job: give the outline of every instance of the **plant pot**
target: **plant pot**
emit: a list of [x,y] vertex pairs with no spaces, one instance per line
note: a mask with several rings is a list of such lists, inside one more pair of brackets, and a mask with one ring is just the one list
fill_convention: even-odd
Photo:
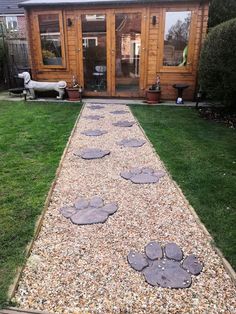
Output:
[[66,88],[67,93],[68,95],[68,99],[71,101],[78,101],[80,100],[80,96],[79,89],[77,88]]
[[150,104],[160,103],[158,102],[160,102],[161,92],[162,91],[152,90],[146,90],[146,96],[147,100],[146,102]]

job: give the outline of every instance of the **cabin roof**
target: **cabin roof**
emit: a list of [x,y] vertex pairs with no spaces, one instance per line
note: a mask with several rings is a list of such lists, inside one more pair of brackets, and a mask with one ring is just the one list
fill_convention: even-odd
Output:
[[0,0],[0,15],[6,15],[13,14],[11,15],[19,14],[23,14],[24,12],[24,10],[23,9],[18,7],[19,3],[25,1],[23,0]]
[[124,4],[137,4],[158,3],[171,3],[176,2],[174,3],[198,2],[202,2],[202,0],[187,0],[189,1],[183,0],[65,0],[27,0],[19,4],[19,7],[23,7],[28,8],[26,7],[41,6],[59,6],[57,5],[64,6],[72,5],[85,6],[90,6],[103,5],[101,6],[110,5],[114,5],[118,6]]

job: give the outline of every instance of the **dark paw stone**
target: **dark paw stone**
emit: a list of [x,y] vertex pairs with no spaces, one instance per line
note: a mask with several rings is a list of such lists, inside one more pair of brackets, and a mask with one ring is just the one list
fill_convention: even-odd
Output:
[[87,130],[80,133],[83,134],[87,136],[100,136],[107,133],[107,131],[105,131],[96,129],[94,130]]
[[195,275],[199,275],[203,268],[203,264],[199,262],[196,256],[194,255],[189,255],[189,256],[185,258],[183,262],[182,267],[188,271],[192,274]]
[[125,121],[119,121],[111,124],[115,125],[113,126],[122,127],[131,127],[136,123],[134,122],[129,121],[123,120]]
[[104,202],[102,198],[98,196],[94,196],[89,200],[82,198],[76,199],[74,206],[63,207],[59,210],[63,216],[70,219],[72,223],[80,225],[94,224],[99,223],[103,223],[107,220],[109,216],[113,214],[117,211],[118,207],[116,203],[109,203],[104,205]]
[[106,108],[104,106],[98,105],[91,105],[87,107],[92,110],[96,110]]
[[99,120],[103,118],[104,118],[104,116],[98,115],[88,115],[83,117],[86,119],[91,120]]
[[160,244],[154,241],[153,241],[149,243],[148,243],[145,248],[145,252],[148,258],[152,260],[159,259],[161,259],[163,257],[163,253],[162,248]]
[[76,212],[78,213],[76,213],[70,217],[71,222],[78,225],[85,225],[90,224],[103,223],[107,220],[108,216],[108,213],[97,208],[91,207],[86,208],[88,209],[83,209]]
[[[165,288],[187,288],[191,286],[192,281],[191,274],[198,275],[201,271],[203,266],[194,255],[187,256],[181,265],[181,262],[183,255],[182,251],[179,246],[174,243],[167,244],[164,248],[166,257],[163,257],[163,249],[159,243],[152,241],[146,245],[145,250],[145,255],[131,251],[128,256],[128,261],[132,268],[139,271],[142,271],[143,274],[147,283],[153,286],[159,286]],[[168,254],[169,258],[166,258]]]
[[143,146],[146,142],[143,140],[141,140],[133,138],[131,139],[124,139],[116,144],[118,144],[118,145],[126,147],[139,147]]
[[108,150],[103,150],[95,148],[89,148],[73,153],[77,156],[79,156],[84,159],[96,159],[103,158],[105,156],[110,154],[110,151]]
[[138,271],[142,271],[144,268],[148,266],[148,262],[146,256],[142,254],[137,252],[131,251],[128,255],[128,261],[131,267],[136,270]]
[[116,111],[111,111],[110,113],[115,115],[119,115],[128,113],[128,111],[124,110],[114,110]]
[[181,261],[183,257],[183,253],[181,249],[177,244],[173,243],[168,243],[167,245],[166,243],[164,250],[165,250],[165,254],[167,258],[178,261]]
[[147,167],[142,167],[144,168],[134,168],[128,171],[124,171],[120,173],[121,177],[130,181],[136,184],[146,184],[157,183],[161,177],[165,175],[166,174],[162,171],[155,171],[151,168]]

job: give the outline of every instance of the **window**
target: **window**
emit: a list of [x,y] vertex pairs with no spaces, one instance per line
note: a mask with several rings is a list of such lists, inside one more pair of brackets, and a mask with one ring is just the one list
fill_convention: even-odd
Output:
[[62,49],[62,40],[61,36],[62,32],[60,23],[59,14],[41,14],[38,16],[41,48],[43,65],[50,66],[63,66]]
[[18,27],[17,16],[7,16],[6,19],[6,23],[7,29],[14,31],[17,31],[18,29]]
[[191,11],[181,11],[177,12],[166,12],[165,22],[164,37],[164,45],[163,66],[174,66],[183,67],[187,65],[188,50],[189,40],[189,34],[191,19]]
[[83,37],[83,47],[87,48],[90,47],[96,47],[98,44],[98,38],[96,37]]

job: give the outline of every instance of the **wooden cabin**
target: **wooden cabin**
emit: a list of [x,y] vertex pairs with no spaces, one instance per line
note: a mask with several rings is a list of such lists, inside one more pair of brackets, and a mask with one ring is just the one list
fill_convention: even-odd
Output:
[[193,100],[197,86],[197,70],[201,47],[207,30],[209,0],[69,0],[29,0],[20,4],[25,10],[27,22],[31,66],[33,79],[44,81],[66,80],[70,85],[74,77],[84,88],[85,96],[120,97],[144,97],[146,89],[155,83],[157,74],[161,77],[162,99],[176,99],[176,91],[172,85],[178,83],[188,84],[190,86],[184,91],[185,99]]

